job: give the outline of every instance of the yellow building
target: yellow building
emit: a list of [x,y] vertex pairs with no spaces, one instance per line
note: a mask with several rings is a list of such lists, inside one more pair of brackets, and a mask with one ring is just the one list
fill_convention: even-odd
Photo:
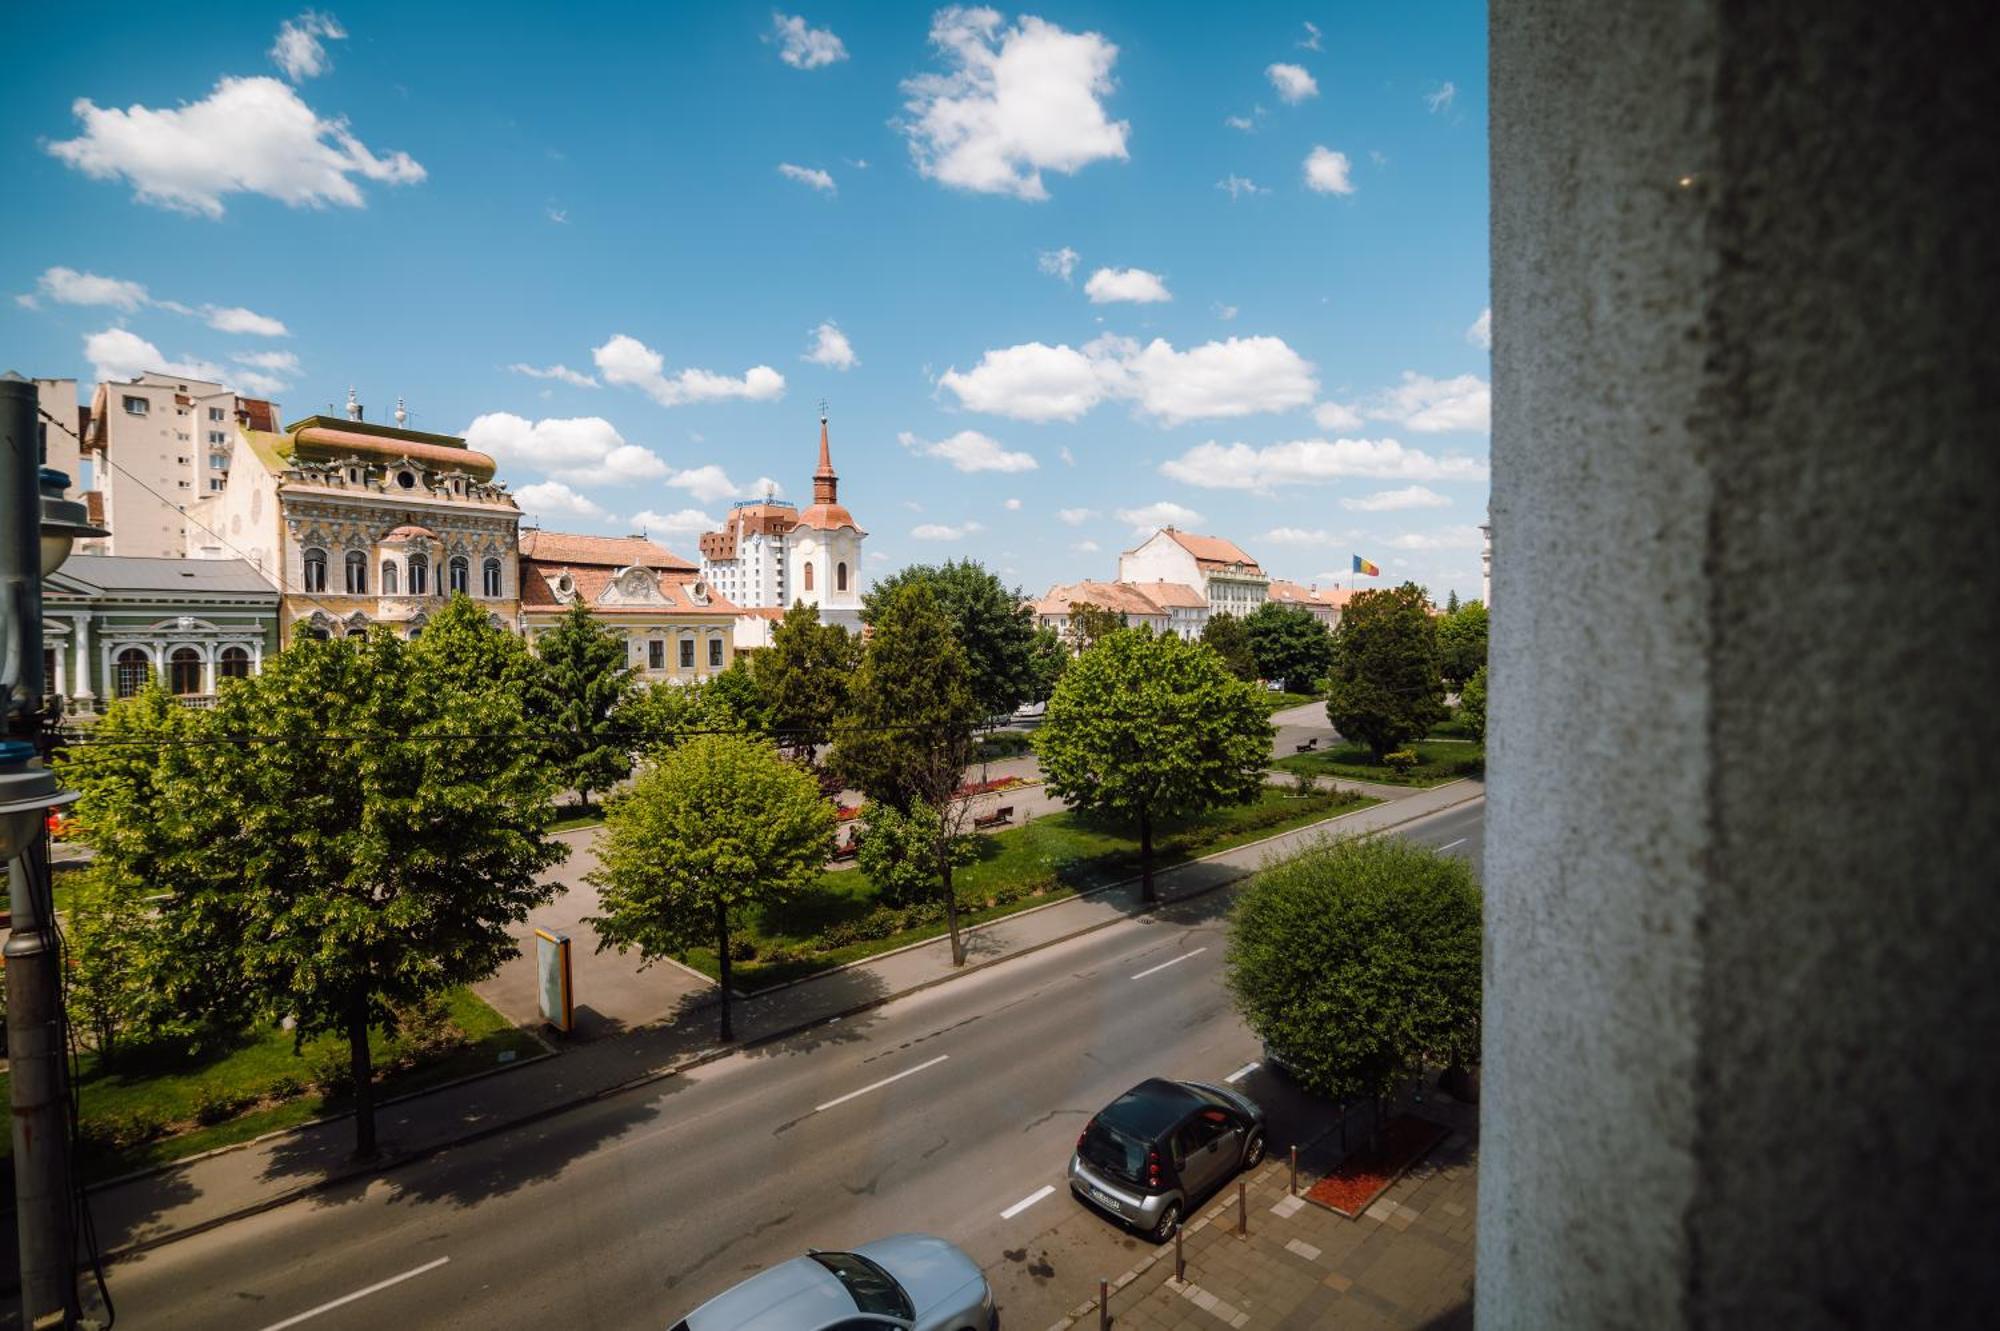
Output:
[[559,622],[571,605],[581,601],[604,628],[626,639],[628,660],[641,680],[694,683],[726,670],[734,660],[733,630],[739,609],[710,588],[695,565],[641,536],[609,537],[530,530],[519,533],[520,630],[531,642]]

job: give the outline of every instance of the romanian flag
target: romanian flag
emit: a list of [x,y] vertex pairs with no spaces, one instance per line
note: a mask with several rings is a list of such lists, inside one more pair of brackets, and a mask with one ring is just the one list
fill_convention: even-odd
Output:
[[1356,554],[1352,560],[1352,572],[1368,576],[1379,576],[1381,572],[1379,566]]

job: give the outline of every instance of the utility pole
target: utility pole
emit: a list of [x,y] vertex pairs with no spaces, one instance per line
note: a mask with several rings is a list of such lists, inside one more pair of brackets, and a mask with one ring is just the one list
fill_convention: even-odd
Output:
[[0,378],[0,706],[4,706],[4,734],[0,734],[0,847],[8,858],[12,929],[4,945],[13,1158],[24,1326],[38,1330],[74,1326],[80,1314],[75,1287],[75,1232],[58,946],[54,936],[45,812],[58,797],[56,782],[38,758],[44,696],[42,617],[42,516],[38,437],[38,394],[34,384],[10,372]]

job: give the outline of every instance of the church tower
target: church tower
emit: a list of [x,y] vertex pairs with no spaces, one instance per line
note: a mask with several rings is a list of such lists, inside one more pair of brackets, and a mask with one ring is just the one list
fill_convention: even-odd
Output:
[[838,478],[831,462],[828,419],[822,407],[817,468],[813,475],[813,504],[802,511],[786,545],[787,586],[792,598],[819,607],[821,623],[837,623],[856,630],[860,627],[863,530],[858,527],[849,511],[838,502]]

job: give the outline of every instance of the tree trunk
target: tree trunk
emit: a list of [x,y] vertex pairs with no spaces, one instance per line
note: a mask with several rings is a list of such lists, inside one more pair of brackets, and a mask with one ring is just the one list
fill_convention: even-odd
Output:
[[731,961],[729,953],[729,930],[726,903],[718,897],[716,904],[716,922],[719,975],[720,1009],[719,1040],[724,1043],[733,1041],[731,998]]
[[1158,900],[1155,886],[1153,870],[1153,843],[1150,810],[1140,812],[1142,900],[1150,905]]
[[941,842],[939,848],[939,867],[953,963],[955,967],[964,965],[966,960],[966,949],[960,932],[958,904],[956,898],[948,842]]
[[356,1132],[356,1157],[366,1159],[377,1154],[377,1144],[372,1081],[372,1062],[369,1044],[367,999],[361,998],[351,1003],[347,1022]]

